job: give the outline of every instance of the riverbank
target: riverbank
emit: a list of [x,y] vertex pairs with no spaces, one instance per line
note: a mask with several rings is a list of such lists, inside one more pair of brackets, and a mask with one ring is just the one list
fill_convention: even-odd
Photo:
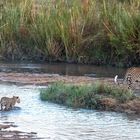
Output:
[[58,82],[70,83],[75,84],[88,84],[93,83],[99,81],[104,83],[113,84],[114,84],[114,79],[112,78],[97,78],[85,76],[70,76],[64,75],[64,76],[57,74],[40,74],[32,73],[32,74],[27,72],[25,73],[15,73],[9,72],[11,73],[0,72],[0,81],[3,82],[13,83],[17,84],[21,84],[25,85],[23,84],[40,85],[46,85],[46,86],[53,83]]
[[140,23],[139,16],[140,10],[138,1],[134,1],[114,0],[111,4],[109,0],[95,1],[97,0],[90,0],[82,1],[85,3],[81,3],[81,0],[77,1],[73,0],[69,1],[68,0],[62,1],[59,0],[54,2],[50,2],[42,0],[25,0],[19,1],[15,0],[9,1],[1,0],[0,5],[1,6],[0,13],[1,26],[0,27],[0,60],[18,60],[22,61],[26,60],[30,60],[46,62],[49,61],[70,62],[91,64],[104,65],[111,65],[121,67],[125,66],[127,67],[140,64],[140,57],[139,48],[140,44],[139,37],[140,32],[139,27]]
[[[63,75],[55,74],[37,73],[24,72],[20,73],[15,71],[16,72],[0,72],[0,82],[3,83],[11,83],[21,85],[41,85],[48,86],[50,84],[57,82],[61,82],[71,84],[77,85],[86,84],[92,84],[96,82],[105,83],[109,85],[114,85],[118,86],[114,82],[114,78],[110,78],[104,77],[97,78],[96,75],[94,78],[94,74],[85,74],[85,76],[77,76]],[[140,92],[140,88],[139,85],[136,85],[134,90],[137,90],[138,94]],[[122,84],[123,80],[124,79],[118,79],[118,81],[120,84],[119,86],[126,86]]]

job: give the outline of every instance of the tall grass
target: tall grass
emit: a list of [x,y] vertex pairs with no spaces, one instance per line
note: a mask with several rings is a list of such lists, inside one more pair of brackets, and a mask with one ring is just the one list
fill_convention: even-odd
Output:
[[53,3],[50,1],[43,1],[43,0],[35,2],[35,0],[21,0],[23,1],[15,0],[2,0],[1,16],[0,23],[1,23],[0,28],[0,50],[1,50],[0,54],[5,58],[16,60],[15,59],[49,60],[72,61],[85,63],[108,64],[120,64],[124,65],[129,64],[139,64],[140,47],[140,32],[139,28],[140,22],[140,4],[138,0],[120,1],[122,0],[113,0],[111,4],[108,0],[102,0],[98,1],[94,0],[89,0],[89,4],[85,7],[80,0],[62,1],[63,0],[58,0]]
[[116,56],[116,61],[124,62],[124,61],[132,63],[135,61],[137,62],[135,63],[139,63],[140,49],[139,45],[140,43],[140,19],[140,2],[137,0],[124,1],[123,3],[117,1],[113,1],[113,2],[111,5],[109,0],[104,0],[104,6],[103,19],[103,23],[106,29],[107,36],[109,37],[109,41],[112,49],[112,57]]

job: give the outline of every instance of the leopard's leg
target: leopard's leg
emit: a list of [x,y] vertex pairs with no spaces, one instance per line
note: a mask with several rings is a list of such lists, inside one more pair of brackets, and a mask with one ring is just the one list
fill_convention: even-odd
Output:
[[10,103],[7,103],[5,106],[5,110],[9,110],[10,108]]
[[1,111],[3,111],[3,105],[1,103]]
[[128,89],[131,89],[132,85],[132,78],[130,73],[127,77],[126,81],[128,86]]

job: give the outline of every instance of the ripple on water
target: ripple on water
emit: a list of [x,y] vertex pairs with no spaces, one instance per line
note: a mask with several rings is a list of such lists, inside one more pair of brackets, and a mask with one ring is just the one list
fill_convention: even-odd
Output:
[[113,140],[111,139],[118,140],[140,140],[140,118],[135,119],[135,118],[128,117],[123,114],[111,112],[103,112],[92,110],[86,110],[82,109],[76,110],[62,106],[47,102],[41,101],[39,97],[39,88],[34,86],[30,86],[0,85],[0,97],[5,96],[9,96],[16,95],[21,97],[21,103],[16,105],[18,108],[11,111],[3,112],[0,113],[0,122],[15,122],[14,124],[18,126],[17,128],[11,128],[12,130],[16,130],[32,132],[37,132],[39,136],[43,137],[47,137],[47,139],[54,140],[94,140]]

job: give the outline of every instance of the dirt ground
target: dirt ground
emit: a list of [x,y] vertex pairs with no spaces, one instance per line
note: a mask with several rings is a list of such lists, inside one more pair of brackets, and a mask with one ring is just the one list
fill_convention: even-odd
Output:
[[109,84],[113,83],[113,79],[111,78],[96,78],[84,76],[63,76],[56,74],[37,74],[33,73],[35,74],[27,73],[6,73],[0,72],[0,81],[2,82],[6,82],[20,84],[24,84],[41,85],[48,85],[48,84],[61,81],[61,82],[68,83],[78,84],[91,83],[98,82],[96,81],[111,83]]

